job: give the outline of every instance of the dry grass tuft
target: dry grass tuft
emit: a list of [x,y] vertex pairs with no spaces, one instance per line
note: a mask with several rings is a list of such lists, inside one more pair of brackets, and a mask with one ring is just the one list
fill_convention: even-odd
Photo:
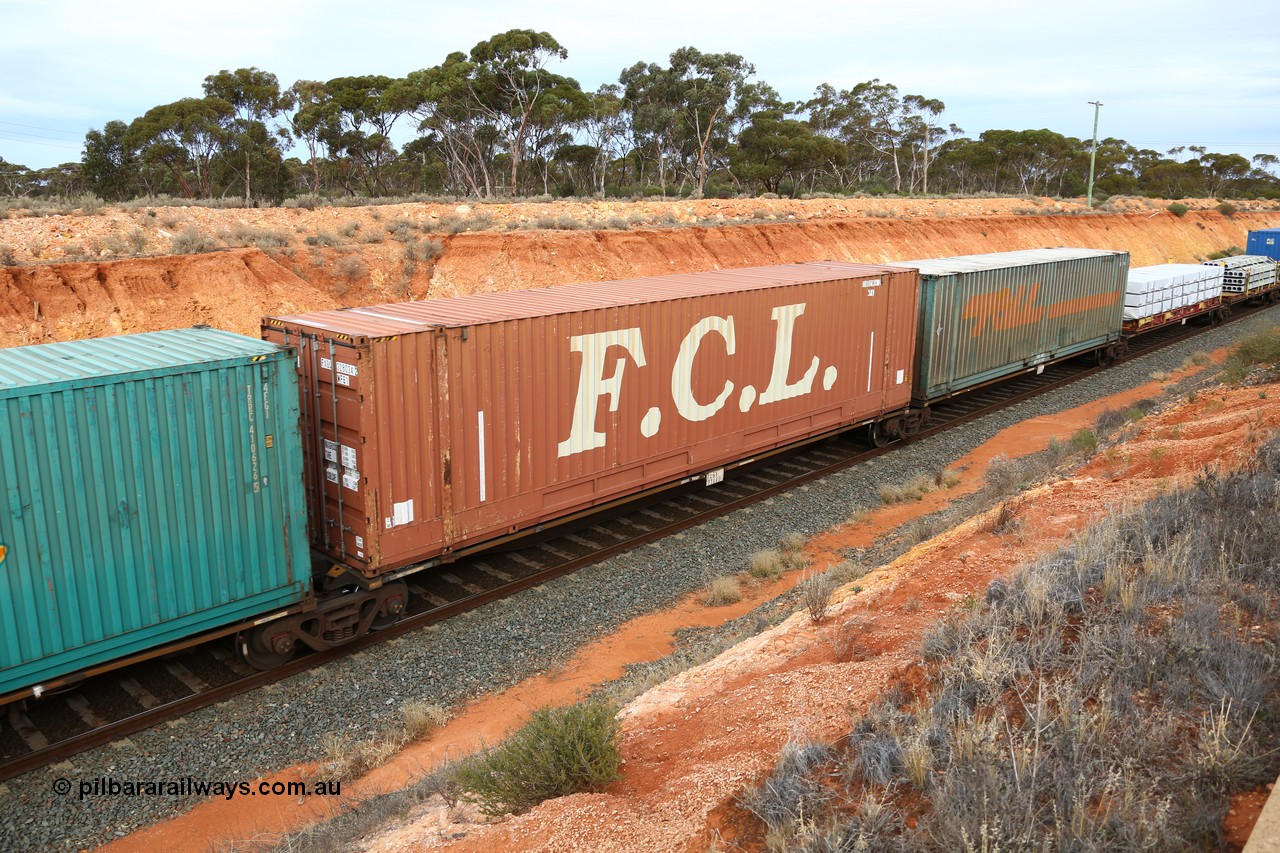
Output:
[[738,602],[742,597],[741,585],[736,577],[717,577],[712,580],[705,590],[703,596],[703,603],[709,607],[722,606]]

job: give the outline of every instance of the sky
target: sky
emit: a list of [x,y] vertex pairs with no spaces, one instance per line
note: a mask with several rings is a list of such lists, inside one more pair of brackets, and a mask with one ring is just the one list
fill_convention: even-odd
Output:
[[[276,74],[283,88],[300,79],[322,80],[365,73],[401,77],[511,28],[549,31],[570,53],[551,68],[592,91],[638,61],[665,63],[677,47],[742,54],[786,100],[807,100],[824,81],[841,90],[874,78],[947,104],[941,119],[975,137],[985,129],[1047,129],[1085,140],[1092,135],[1095,108],[1088,103],[1099,100],[1099,138],[1115,137],[1162,152],[1177,146],[1206,145],[1211,152],[1280,155],[1280,16],[1272,0],[1160,0],[1079,0],[1069,3],[932,0],[649,0],[636,4],[594,0],[530,0],[337,2],[330,0],[231,0],[202,4],[129,0],[0,0],[5,39],[0,54],[0,158],[37,169],[80,159],[85,132],[113,120],[130,121],[157,105],[201,95],[203,78],[220,70],[254,66]],[[397,137],[408,139],[409,121],[403,118]]]

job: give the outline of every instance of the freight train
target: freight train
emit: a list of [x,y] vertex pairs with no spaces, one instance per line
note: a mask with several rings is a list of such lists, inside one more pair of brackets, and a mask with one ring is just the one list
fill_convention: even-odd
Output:
[[1116,358],[1129,335],[1196,316],[1217,317],[1232,300],[1276,297],[1275,276],[1227,293],[1222,267],[1204,280],[1169,270],[1131,279],[1127,253],[1087,249],[1046,249],[873,265],[821,262],[635,279],[264,318],[261,341],[205,327],[0,350],[0,633],[0,704],[43,694],[100,671],[178,647],[235,635],[238,652],[257,669],[280,665],[302,648],[328,649],[395,621],[407,603],[407,575],[507,541],[543,526],[682,482],[718,483],[728,470],[770,452],[862,427],[876,443],[912,435],[928,423],[931,404],[1072,357]]

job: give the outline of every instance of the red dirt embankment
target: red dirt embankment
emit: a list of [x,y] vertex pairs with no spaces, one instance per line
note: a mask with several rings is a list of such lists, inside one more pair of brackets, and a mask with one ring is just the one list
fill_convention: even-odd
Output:
[[[1180,219],[1163,212],[1079,215],[948,215],[930,219],[905,208],[893,218],[807,218],[786,222],[598,231],[574,230],[481,231],[435,236],[444,247],[432,266],[423,263],[408,292],[416,298],[758,265],[830,259],[873,262],[1052,246],[1128,249],[1134,265],[1195,261],[1227,247],[1244,245],[1248,229],[1275,225],[1280,214],[1242,213],[1228,219],[1215,211],[1193,211]],[[355,240],[336,248],[310,248],[311,262],[299,262],[296,248],[230,250],[206,254],[0,267],[0,347],[203,324],[256,336],[261,315],[402,300],[400,244],[394,242],[368,243]],[[430,219],[424,204],[329,211],[330,216],[381,216],[352,232],[384,228],[394,218]],[[0,222],[0,240],[26,236],[35,227],[54,227],[44,220]],[[250,212],[200,210],[183,215],[232,218]],[[61,228],[103,224],[94,217],[49,217],[73,222]],[[356,277],[342,273],[351,259],[361,260]],[[973,200],[970,205],[990,205],[993,200]]]
[[1247,231],[1276,224],[1280,214],[1250,214],[1227,218],[1215,212],[1192,212],[1181,218],[1160,214],[953,217],[938,219],[840,219],[703,228],[627,231],[482,232],[451,237],[436,265],[430,293],[434,296],[546,286],[588,280],[602,280],[824,259],[875,262],[1058,246],[1129,250],[1133,265],[1196,261],[1213,252],[1245,244]]
[[67,340],[204,324],[256,336],[262,314],[337,306],[333,298],[293,275],[258,250],[241,249],[201,255],[0,268],[0,347]]

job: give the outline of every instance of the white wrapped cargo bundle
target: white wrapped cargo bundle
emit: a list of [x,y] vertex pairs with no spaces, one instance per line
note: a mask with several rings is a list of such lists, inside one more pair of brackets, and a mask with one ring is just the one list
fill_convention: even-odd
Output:
[[1226,294],[1249,294],[1272,287],[1277,282],[1277,262],[1269,257],[1256,255],[1240,255],[1217,260],[1203,262],[1208,266],[1217,266],[1224,270],[1223,289]]
[[1134,268],[1129,270],[1124,309],[1124,320],[1140,320],[1219,298],[1223,287],[1223,268],[1218,266],[1191,264],[1164,264]]

